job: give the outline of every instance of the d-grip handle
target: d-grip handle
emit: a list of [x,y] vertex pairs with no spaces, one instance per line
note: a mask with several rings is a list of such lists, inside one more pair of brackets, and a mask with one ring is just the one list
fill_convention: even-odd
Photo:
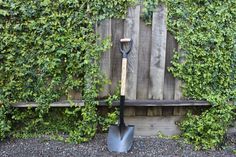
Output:
[[[122,58],[127,58],[127,56],[131,50],[132,49],[133,41],[131,38],[122,38],[124,39],[120,39],[120,51],[122,54]],[[125,51],[124,47],[124,43],[128,43],[128,47]]]

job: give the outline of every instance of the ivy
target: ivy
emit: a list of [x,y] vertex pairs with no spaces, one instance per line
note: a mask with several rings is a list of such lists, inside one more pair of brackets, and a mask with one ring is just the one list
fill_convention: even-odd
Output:
[[141,17],[146,24],[149,25],[152,23],[153,12],[154,12],[159,2],[159,0],[144,0],[142,3],[143,7]]
[[[182,90],[185,97],[189,99],[206,100],[214,106],[200,115],[197,116],[189,114],[186,118],[180,125],[183,137],[189,142],[193,143],[197,149],[207,149],[215,147],[222,143],[228,127],[235,118],[235,113],[233,112],[236,107],[228,102],[236,102],[236,37],[236,3],[234,0],[224,1],[198,0],[187,1],[177,0],[166,0],[161,2],[166,4],[168,11],[168,29],[175,37],[178,43],[179,47],[172,60],[172,65],[169,69],[176,78],[182,80],[183,84]],[[156,0],[145,0],[144,2],[143,17],[147,24],[151,24],[152,14],[159,2]]]
[[168,27],[175,36],[178,42],[180,49],[175,55],[172,64],[173,66],[169,69],[175,76],[184,82],[183,89],[184,95],[189,98],[194,99],[206,100],[214,106],[212,108],[204,112],[199,116],[188,115],[187,119],[181,123],[181,129],[186,140],[195,144],[196,148],[200,148],[207,149],[215,147],[222,143],[223,139],[228,127],[235,117],[233,110],[235,107],[227,103],[236,100],[236,45],[236,18],[236,2],[232,0],[230,1],[211,1],[207,0],[189,1],[176,1],[168,0]]
[[[85,107],[73,107],[59,112],[65,120],[58,120],[62,127],[55,126],[56,130],[69,133],[68,141],[72,141],[77,143],[86,141],[93,137],[99,124],[108,125],[116,116],[112,114],[108,115],[111,119],[103,119],[96,112],[98,102],[96,100],[100,88],[104,80],[99,70],[99,57],[110,45],[108,39],[98,44],[94,28],[96,23],[105,18],[123,18],[127,11],[127,7],[134,1],[130,0],[109,1],[97,0],[80,1],[72,0],[59,0],[53,1],[49,0],[37,1],[10,0],[0,1],[0,98],[1,107],[0,112],[1,123],[0,128],[0,139],[4,138],[11,133],[21,136],[39,130],[46,130],[47,126],[51,126],[50,117],[51,112],[49,104],[60,99],[64,94],[70,99],[69,92],[73,90],[81,93],[85,103]],[[168,6],[168,28],[175,36],[179,44],[180,49],[175,54],[170,71],[179,79],[183,80],[183,94],[190,99],[201,99],[209,101],[213,106],[210,110],[205,111],[199,116],[188,115],[181,125],[182,134],[188,141],[194,143],[196,147],[206,149],[214,147],[221,143],[230,123],[235,117],[232,106],[228,102],[235,101],[236,97],[236,42],[236,18],[236,4],[235,0],[223,1],[200,0],[194,1],[166,0],[161,2]],[[158,0],[145,0],[143,18],[150,24],[151,15],[157,4]],[[24,111],[11,108],[10,104],[21,102],[34,101],[41,105],[37,108]]]
[[[6,137],[11,132],[16,135],[31,133],[44,126],[48,126],[47,118],[50,113],[50,109],[49,104],[58,100],[65,95],[70,99],[69,92],[72,90],[80,92],[85,103],[85,107],[73,107],[69,110],[65,110],[63,116],[70,115],[76,119],[66,119],[71,121],[71,127],[68,126],[68,130],[62,130],[69,133],[68,141],[78,142],[83,142],[88,140],[95,135],[99,119],[96,111],[98,102],[96,100],[100,87],[104,81],[103,77],[99,69],[99,60],[102,52],[109,48],[110,44],[109,40],[105,40],[99,44],[97,41],[99,37],[95,32],[95,24],[103,19],[115,17],[120,18],[124,17],[127,11],[127,7],[132,3],[132,0],[107,1],[99,0],[77,1],[79,0],[57,0],[53,1],[49,0],[36,1],[10,0],[0,1],[0,85],[0,103],[2,106],[0,112],[1,123],[0,126],[0,139]],[[21,102],[29,102],[31,101],[38,103],[39,107],[25,111],[11,108],[10,104]]]

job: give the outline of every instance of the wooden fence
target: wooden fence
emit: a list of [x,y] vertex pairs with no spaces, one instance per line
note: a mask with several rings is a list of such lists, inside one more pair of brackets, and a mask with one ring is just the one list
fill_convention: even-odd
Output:
[[[174,51],[178,49],[178,45],[175,39],[167,30],[166,21],[167,23],[167,9],[164,5],[159,5],[153,14],[152,26],[146,24],[141,18],[141,8],[139,5],[128,9],[128,14],[126,18],[122,20],[120,19],[107,19],[97,24],[96,29],[97,34],[99,34],[102,39],[111,38],[112,46],[108,51],[103,53],[100,63],[101,70],[105,74],[107,78],[111,80],[111,84],[104,85],[104,89],[100,94],[100,98],[104,98],[113,93],[119,85],[119,82],[121,78],[121,54],[119,50],[120,39],[126,37],[133,39],[133,47],[128,56],[128,68],[126,84],[126,99],[129,100],[127,105],[130,106],[140,107],[145,106],[153,107],[158,106],[202,106],[209,105],[205,102],[184,100],[181,91],[181,82],[173,77],[173,75],[167,70],[171,65],[171,61]],[[81,106],[85,105],[81,99],[81,93],[72,90],[69,94],[76,105]],[[66,101],[66,97],[62,97],[61,101],[52,103],[51,106],[56,107],[66,107],[70,106],[70,102]],[[31,106],[35,107],[38,105],[34,102],[27,103],[23,102],[21,103],[13,104],[14,107],[24,107]],[[104,101],[100,101],[101,106],[105,105]],[[117,105],[118,101],[113,104]]]
[[[167,30],[167,8],[161,5],[157,7],[156,11],[153,13],[152,26],[147,26],[140,18],[141,12],[141,8],[139,5],[133,8],[129,8],[127,18],[123,20],[113,19],[107,19],[97,24],[96,31],[101,37],[103,39],[110,37],[112,41],[112,46],[107,52],[103,53],[100,66],[102,71],[111,82],[112,83],[104,86],[104,90],[100,94],[100,98],[106,97],[110,93],[112,94],[118,86],[121,76],[121,54],[119,51],[119,42],[121,38],[127,37],[133,39],[133,46],[132,50],[128,56],[128,68],[126,86],[125,120],[129,124],[135,124],[135,135],[156,135],[158,130],[167,135],[172,135],[180,132],[176,124],[190,108],[194,112],[198,112],[204,106],[210,105],[207,102],[183,100],[180,85],[181,87],[181,82],[173,77],[171,73],[167,70],[171,65],[171,60],[173,56],[173,52],[178,49],[178,45],[175,39]],[[80,93],[72,92],[71,95],[74,100],[75,105],[80,106],[84,106]],[[64,101],[56,102],[51,104],[52,107],[66,107],[70,106],[70,102],[62,100]],[[15,107],[35,107],[38,105],[33,102],[25,103],[12,104]],[[100,106],[101,111],[106,112],[107,108],[104,101],[100,101]],[[119,105],[119,101],[112,103],[116,106]]]
[[103,54],[101,62],[101,68],[103,73],[111,80],[112,84],[104,86],[104,91],[100,93],[100,97],[105,97],[109,93],[113,93],[119,82],[121,70],[121,55],[119,51],[119,42],[120,38],[127,37],[133,39],[133,46],[132,50],[128,56],[128,68],[126,86],[126,98],[133,100],[139,99],[180,100],[182,97],[180,86],[180,81],[176,80],[168,70],[173,55],[173,51],[177,50],[178,46],[176,41],[172,35],[167,30],[167,11],[166,7],[162,5],[158,6],[155,12],[153,13],[152,26],[147,26],[140,17],[141,13],[141,9],[139,5],[133,8],[129,8],[127,18],[123,20],[109,19],[103,21],[97,25],[96,31],[103,39],[111,36],[112,42],[112,48]]

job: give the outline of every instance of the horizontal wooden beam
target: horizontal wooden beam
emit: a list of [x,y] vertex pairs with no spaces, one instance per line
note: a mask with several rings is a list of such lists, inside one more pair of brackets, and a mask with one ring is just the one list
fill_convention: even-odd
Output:
[[[126,100],[125,103],[126,106],[209,106],[210,104],[206,101],[189,100]],[[120,101],[114,101],[113,104],[113,106],[119,106]],[[102,106],[105,106],[106,104],[106,102],[105,101],[101,101],[98,103]]]
[[[126,106],[132,106],[136,107],[141,106],[179,106],[207,106],[211,105],[209,103],[205,101],[189,100],[126,100],[125,103]],[[74,100],[70,101],[65,101],[55,102],[50,104],[51,107],[61,107],[80,106],[84,106],[84,101],[82,100]],[[37,107],[38,105],[37,103],[33,102],[20,102],[22,103],[18,103],[11,105],[14,107],[20,107],[18,108],[27,107]],[[99,106],[105,106],[107,105],[106,101],[102,100],[100,101],[99,102]],[[112,105],[113,106],[119,106],[120,102],[118,101],[114,101]]]
[[[84,106],[84,101],[82,100],[74,100],[70,101],[63,101],[55,102],[50,104],[50,107],[63,107],[78,106]],[[26,107],[36,107],[39,105],[35,102],[19,102],[21,103],[12,104],[13,107],[23,108]]]

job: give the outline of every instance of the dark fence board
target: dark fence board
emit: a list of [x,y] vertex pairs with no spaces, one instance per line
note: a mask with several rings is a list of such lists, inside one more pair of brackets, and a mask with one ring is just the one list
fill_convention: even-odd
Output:
[[168,99],[174,99],[175,91],[175,79],[172,74],[168,71],[168,67],[172,66],[171,65],[171,61],[175,50],[176,51],[177,50],[177,46],[178,46],[176,41],[174,37],[168,32],[167,34],[167,38],[166,55],[165,69],[164,84],[164,99],[170,100]]

